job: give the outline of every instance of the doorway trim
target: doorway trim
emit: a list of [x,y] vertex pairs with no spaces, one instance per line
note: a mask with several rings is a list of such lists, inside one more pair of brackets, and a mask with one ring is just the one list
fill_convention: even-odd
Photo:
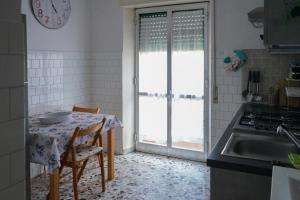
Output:
[[[135,20],[135,73],[134,79],[135,93],[135,115],[134,124],[135,130],[134,135],[136,150],[139,151],[163,155],[199,161],[205,161],[207,156],[210,149],[210,144],[209,140],[210,136],[210,98],[211,96],[209,90],[211,81],[210,80],[210,71],[211,65],[210,52],[211,48],[210,43],[211,39],[209,34],[211,29],[210,18],[210,6],[208,2],[204,2],[200,3],[196,3],[177,5],[165,6],[146,8],[136,9]],[[178,148],[170,147],[171,144],[167,143],[167,147],[163,146],[144,143],[139,143],[139,116],[139,98],[138,94],[139,90],[139,65],[138,67],[139,59],[138,51],[139,47],[139,25],[139,15],[146,13],[163,12],[163,11],[168,13],[168,20],[171,21],[170,12],[178,10],[194,10],[197,9],[204,9],[205,14],[204,29],[204,35],[205,39],[204,50],[205,54],[204,65],[204,73],[205,77],[204,84],[204,124],[203,131],[204,133],[203,138],[204,148],[204,152],[202,152],[191,150],[187,150]],[[168,53],[168,69],[171,69],[171,54]],[[168,52],[170,52],[171,44],[171,38],[169,35],[168,40]],[[168,76],[168,88],[169,90],[171,80]],[[171,132],[172,131],[168,131],[168,138],[172,138]],[[168,127],[170,127],[171,120],[169,116],[168,121]],[[171,77],[171,71],[169,70],[167,75]],[[168,107],[168,115],[170,116],[170,110]],[[168,35],[172,32],[168,29]],[[169,29],[172,27],[169,24]],[[171,140],[167,141],[171,143]]]

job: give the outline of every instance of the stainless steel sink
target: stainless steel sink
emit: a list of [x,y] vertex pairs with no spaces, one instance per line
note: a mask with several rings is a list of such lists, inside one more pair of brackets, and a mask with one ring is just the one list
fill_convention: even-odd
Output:
[[256,135],[247,133],[237,132],[233,132],[230,137],[221,154],[228,156],[244,158],[251,159],[267,161],[278,161],[286,163],[289,163],[288,158],[288,154],[292,152],[295,153],[300,153],[300,152],[296,146],[288,140],[282,137],[275,137],[263,135]]

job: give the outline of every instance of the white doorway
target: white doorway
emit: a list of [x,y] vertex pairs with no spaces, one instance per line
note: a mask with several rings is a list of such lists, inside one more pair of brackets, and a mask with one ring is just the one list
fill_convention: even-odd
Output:
[[191,4],[171,6],[140,9],[136,11],[136,109],[136,124],[137,142],[136,146],[137,150],[177,157],[195,160],[204,160],[207,151],[208,123],[208,41],[208,7],[207,3],[200,3],[196,4]]

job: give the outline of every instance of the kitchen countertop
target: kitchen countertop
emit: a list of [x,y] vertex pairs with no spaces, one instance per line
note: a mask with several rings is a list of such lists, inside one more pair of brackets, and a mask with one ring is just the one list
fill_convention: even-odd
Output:
[[271,194],[271,200],[294,200],[299,199],[300,187],[300,170],[282,167],[276,166],[274,166],[273,169],[272,181]]
[[[276,163],[268,161],[264,161],[251,159],[240,158],[227,156],[225,155],[221,155],[221,153],[228,140],[231,135],[234,126],[236,122],[239,118],[242,112],[247,109],[252,109],[269,110],[267,111],[273,110],[279,111],[282,109],[278,107],[273,107],[265,105],[261,105],[248,103],[242,105],[238,111],[220,139],[207,159],[207,165],[211,167],[226,169],[233,170],[267,176],[272,176],[272,169],[273,165],[279,165],[288,167],[292,166],[290,164],[280,163]],[[252,133],[248,131],[244,131],[244,132]]]

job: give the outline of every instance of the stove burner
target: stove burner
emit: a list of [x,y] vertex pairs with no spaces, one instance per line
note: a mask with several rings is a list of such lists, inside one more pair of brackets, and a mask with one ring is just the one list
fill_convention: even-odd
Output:
[[256,115],[253,113],[249,113],[246,117],[251,118],[249,119],[254,119]]
[[240,125],[244,127],[247,127],[251,129],[262,130],[276,132],[276,130],[279,125],[283,125],[287,126],[291,130],[300,133],[300,114],[298,113],[285,113],[277,112],[279,113],[271,112],[270,113],[264,112],[251,112],[245,111],[240,119],[239,124]]

